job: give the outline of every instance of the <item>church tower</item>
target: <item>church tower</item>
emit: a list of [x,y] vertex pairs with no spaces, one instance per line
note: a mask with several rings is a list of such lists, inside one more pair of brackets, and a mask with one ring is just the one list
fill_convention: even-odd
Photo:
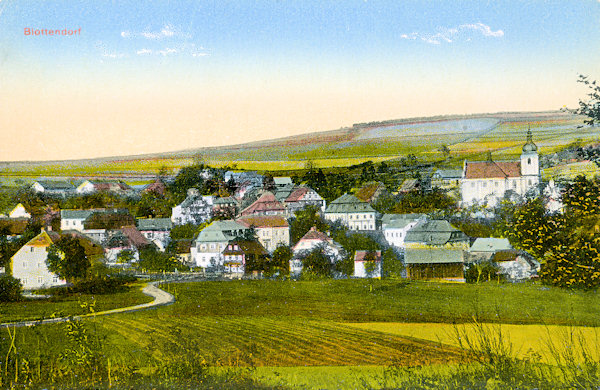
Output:
[[532,139],[531,129],[529,128],[527,132],[527,140],[526,144],[522,147],[521,162],[521,175],[535,181],[531,183],[528,179],[527,184],[538,184],[540,179],[540,175],[538,149]]

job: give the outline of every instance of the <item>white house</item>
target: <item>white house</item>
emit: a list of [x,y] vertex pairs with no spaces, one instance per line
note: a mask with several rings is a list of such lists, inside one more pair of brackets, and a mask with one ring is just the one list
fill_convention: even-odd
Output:
[[75,187],[70,183],[65,181],[53,180],[38,180],[33,183],[31,187],[33,191],[50,195],[54,195],[64,197],[71,194],[75,192]]
[[270,253],[271,253],[280,245],[290,246],[290,229],[287,220],[281,216],[247,216],[239,219],[237,221],[249,228],[254,227],[259,243]]
[[176,225],[183,225],[188,223],[197,224],[198,225],[207,221],[212,217],[214,197],[212,196],[203,196],[199,195],[198,191],[194,189],[190,189],[186,198],[182,203],[172,208],[172,213],[171,220]]
[[310,188],[305,186],[300,186],[292,191],[283,201],[283,202],[287,209],[288,215],[294,216],[296,211],[303,209],[308,206],[314,206],[318,207],[321,211],[325,211],[326,202],[317,192]]
[[427,219],[425,214],[385,214],[382,218],[382,231],[388,244],[397,248],[404,249],[404,242],[408,231],[416,225],[419,221]]
[[146,218],[137,220],[137,228],[142,235],[148,240],[153,243],[163,252],[170,241],[170,232],[172,228],[172,221],[168,218]]
[[290,274],[300,274],[303,268],[303,263],[300,256],[309,252],[318,247],[322,247],[325,254],[334,262],[341,260],[343,256],[342,252],[343,250],[341,246],[325,233],[318,231],[313,226],[296,244],[292,249],[293,253],[293,257],[290,261]]
[[202,230],[190,248],[192,263],[199,267],[208,268],[221,267],[223,263],[222,253],[230,241],[238,237],[242,237],[248,228],[244,225],[232,220],[227,220],[223,221],[215,221]]
[[487,161],[469,162],[465,161],[463,169],[463,177],[461,181],[462,204],[484,203],[493,206],[510,191],[516,195],[523,196],[530,190],[539,189],[541,179],[537,146],[533,143],[531,130],[527,130],[527,143],[523,146],[520,161],[500,162],[493,161],[490,156]]
[[376,230],[377,226],[377,212],[367,203],[361,201],[353,195],[345,194],[332,202],[328,205],[325,211],[324,216],[325,219],[333,222],[340,221],[351,230]]
[[354,263],[354,277],[367,278],[381,278],[382,274],[382,256],[381,251],[373,251],[373,259],[370,259],[368,255],[369,251],[363,250],[358,250],[355,252]]
[[25,290],[55,287],[65,285],[66,281],[61,279],[56,275],[48,270],[46,263],[48,253],[48,249],[59,236],[54,233],[49,233],[42,231],[41,233],[29,241],[14,254],[10,264],[12,272],[12,276],[20,281]]
[[27,211],[24,206],[20,203],[18,203],[8,214],[9,218],[13,219],[22,218],[30,219],[31,218],[31,214],[27,212]]
[[76,230],[82,232],[84,231],[84,221],[98,210],[93,209],[87,210],[64,209],[60,211],[61,225],[61,230]]

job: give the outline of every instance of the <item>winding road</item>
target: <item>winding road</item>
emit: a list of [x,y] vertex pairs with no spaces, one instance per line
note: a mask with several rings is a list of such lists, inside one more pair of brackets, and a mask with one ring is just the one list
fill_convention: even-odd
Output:
[[150,282],[142,290],[143,293],[154,298],[152,302],[126,307],[109,310],[77,316],[69,316],[45,319],[41,320],[26,321],[5,323],[1,323],[0,327],[23,327],[48,324],[65,322],[71,319],[74,320],[78,320],[83,318],[108,315],[112,314],[138,311],[160,306],[171,304],[175,302],[175,297],[171,294],[155,286],[160,282]]

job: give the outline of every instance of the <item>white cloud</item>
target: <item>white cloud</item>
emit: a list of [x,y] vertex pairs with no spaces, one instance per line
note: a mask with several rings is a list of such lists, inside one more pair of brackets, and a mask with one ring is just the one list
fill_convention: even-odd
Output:
[[467,36],[471,33],[479,33],[485,37],[498,38],[502,37],[505,33],[501,30],[493,31],[491,27],[480,22],[476,23],[464,24],[454,28],[448,28],[442,27],[438,28],[438,32],[434,34],[413,32],[409,34],[404,34],[400,35],[400,39],[414,40],[419,39],[425,43],[438,45],[444,42],[447,43],[452,43],[459,40],[471,41],[471,37]]
[[166,48],[163,50],[158,51],[158,53],[164,56],[166,56],[173,53],[177,53],[178,51],[177,49],[171,48]]
[[126,55],[123,53],[105,53],[101,56],[108,58],[124,58]]
[[120,35],[121,35],[121,37],[125,38],[129,38],[131,35],[132,34],[128,31],[122,31]]
[[137,55],[139,55],[152,54],[152,50],[148,49],[144,49],[146,48],[142,49],[141,49],[136,52]]

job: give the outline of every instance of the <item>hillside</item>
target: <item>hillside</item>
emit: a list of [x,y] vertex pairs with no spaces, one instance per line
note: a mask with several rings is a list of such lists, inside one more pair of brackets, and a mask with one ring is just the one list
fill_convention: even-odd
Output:
[[582,117],[558,111],[530,113],[505,113],[413,118],[356,124],[349,128],[306,134],[283,138],[222,147],[196,148],[180,151],[155,154],[82,160],[35,162],[0,162],[0,176],[12,177],[62,176],[67,177],[88,176],[111,177],[124,177],[142,180],[153,175],[162,167],[174,171],[199,159],[213,166],[234,166],[240,169],[273,170],[302,169],[308,159],[317,167],[347,166],[370,160],[375,161],[390,160],[412,154],[423,160],[436,161],[443,157],[439,149],[443,144],[450,148],[450,163],[458,166],[464,158],[479,158],[491,149],[497,159],[512,158],[517,155],[525,137],[526,130],[530,127],[542,154],[553,152],[577,140],[585,143],[598,139],[600,128],[582,127]]

